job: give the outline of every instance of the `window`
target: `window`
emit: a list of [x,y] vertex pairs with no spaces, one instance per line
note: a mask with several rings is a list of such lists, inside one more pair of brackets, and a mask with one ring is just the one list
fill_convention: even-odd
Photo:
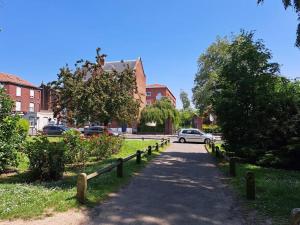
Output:
[[147,96],[151,96],[151,92],[147,92],[146,94]]
[[16,111],[21,111],[21,102],[17,101],[16,104]]
[[34,98],[34,90],[31,89],[30,92],[30,98]]
[[29,112],[34,112],[34,103],[30,103],[29,106]]
[[16,87],[16,96],[21,96],[21,87]]
[[201,135],[201,133],[199,131],[195,130],[194,129],[192,133],[195,134],[197,134]]
[[163,95],[159,92],[156,97],[156,100],[161,100],[162,96]]

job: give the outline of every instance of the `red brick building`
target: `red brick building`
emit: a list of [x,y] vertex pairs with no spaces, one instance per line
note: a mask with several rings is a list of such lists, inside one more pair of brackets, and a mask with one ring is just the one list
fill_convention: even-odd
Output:
[[[125,68],[129,67],[131,69],[135,71],[136,82],[137,84],[138,93],[134,95],[134,99],[138,99],[141,101],[140,106],[140,113],[142,110],[146,105],[146,75],[144,71],[143,64],[141,58],[139,57],[138,59],[134,60],[130,60],[111,62],[105,62],[103,68],[104,70],[109,72],[110,71],[115,70],[119,72],[121,72],[126,69]],[[119,129],[119,131],[126,132],[136,132],[138,123],[138,121],[134,121],[130,124],[121,124],[116,121],[112,121],[110,125],[111,128]]]
[[19,113],[17,114],[25,115],[29,113],[36,113],[40,111],[41,103],[41,90],[37,87],[29,82],[18,77],[17,76],[5,73],[0,73],[0,86],[4,88],[6,92],[11,98],[15,103],[14,112]]
[[152,84],[146,86],[146,99],[147,105],[149,105],[153,104],[156,100],[160,100],[162,97],[166,97],[170,99],[174,106],[175,108],[176,106],[176,98],[167,86],[159,84]]

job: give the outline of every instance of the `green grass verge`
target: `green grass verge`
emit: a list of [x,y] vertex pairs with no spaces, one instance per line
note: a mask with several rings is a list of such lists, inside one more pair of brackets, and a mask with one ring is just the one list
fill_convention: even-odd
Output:
[[[256,209],[259,213],[272,219],[273,224],[284,225],[289,223],[289,217],[292,209],[300,207],[300,171],[293,171],[269,168],[262,167],[248,164],[236,164],[236,170],[237,176],[230,179],[230,182],[239,195],[239,196],[243,198],[249,207]],[[245,174],[249,171],[254,172],[256,181],[256,200],[252,201],[246,201],[246,185]],[[220,162],[219,166],[224,173],[228,175],[229,167],[228,163]]]
[[[22,161],[21,172],[20,173],[12,176],[0,176],[0,219],[24,218],[24,219],[41,216],[54,211],[65,211],[71,208],[74,208],[82,206],[75,200],[77,173],[84,172],[88,174],[108,165],[117,158],[127,156],[134,153],[138,150],[154,144],[157,141],[142,141],[136,140],[134,141],[125,141],[120,152],[114,155],[110,158],[101,162],[92,163],[84,169],[67,169],[64,179],[54,182],[40,182],[28,183],[29,177],[29,173],[24,171],[26,167],[26,160]],[[143,157],[142,163],[139,165],[136,164],[134,159],[124,164],[124,178],[117,178],[115,169],[109,173],[99,176],[88,181],[87,202],[88,207],[93,206],[107,197],[109,193],[117,191],[120,187],[128,182],[131,177],[143,167],[144,167],[147,162],[160,153],[153,151],[153,155],[148,157]]]

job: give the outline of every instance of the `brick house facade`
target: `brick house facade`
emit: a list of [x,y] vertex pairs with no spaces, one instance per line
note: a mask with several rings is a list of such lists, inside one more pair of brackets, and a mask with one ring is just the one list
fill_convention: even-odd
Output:
[[151,105],[152,104],[157,100],[161,99],[162,97],[166,97],[171,100],[172,104],[173,102],[174,107],[176,107],[176,98],[167,86],[159,84],[153,84],[151,85],[147,85],[146,88],[146,99],[147,105]]
[[15,106],[13,110],[16,113],[25,115],[29,113],[36,113],[40,111],[41,103],[41,90],[37,87],[29,82],[18,77],[14,75],[4,73],[0,73],[0,83],[2,87],[6,90],[6,92],[15,103]]

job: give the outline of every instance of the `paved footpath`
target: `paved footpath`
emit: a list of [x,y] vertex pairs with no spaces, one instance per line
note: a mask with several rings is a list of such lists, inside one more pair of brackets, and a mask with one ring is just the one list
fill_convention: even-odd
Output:
[[237,203],[231,192],[222,180],[224,178],[216,166],[211,156],[205,150],[203,144],[184,144],[174,143],[162,155],[157,158],[132,180],[130,184],[111,199],[97,207],[90,215],[90,220],[88,224],[92,225],[97,224],[116,225],[120,224],[133,225],[137,224],[154,225],[199,225],[222,224],[235,225],[248,224],[243,219]]
[[[200,225],[243,225],[272,224],[267,222],[258,222],[255,213],[242,210],[240,204],[236,199],[230,189],[224,182],[225,178],[216,167],[214,160],[205,150],[203,144],[185,144],[173,143],[167,150],[154,160],[138,175],[131,180],[130,184],[115,194],[108,200],[92,210],[78,211],[70,211],[63,213],[58,213],[53,216],[31,221],[24,221],[20,220],[8,222],[0,222],[0,225],[4,224],[15,225],[84,225],[88,224],[93,225]],[[247,217],[242,216],[245,213]]]

